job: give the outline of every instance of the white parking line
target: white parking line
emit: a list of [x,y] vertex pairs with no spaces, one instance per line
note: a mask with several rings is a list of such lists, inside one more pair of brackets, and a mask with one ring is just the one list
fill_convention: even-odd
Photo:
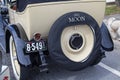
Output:
[[116,70],[117,69],[112,68],[101,62],[98,64],[98,65],[111,72],[116,75],[120,77],[120,71]]

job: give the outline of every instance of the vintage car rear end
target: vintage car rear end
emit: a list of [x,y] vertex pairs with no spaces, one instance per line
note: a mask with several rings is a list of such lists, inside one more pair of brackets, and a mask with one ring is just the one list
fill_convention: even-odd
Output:
[[28,4],[25,9],[21,12],[16,12],[18,13],[13,16],[15,17],[13,22],[16,23],[20,23],[20,24],[25,27],[23,27],[29,39],[29,40],[33,38],[33,35],[37,32],[39,32],[42,36],[43,37],[47,37],[50,29],[55,21],[60,17],[65,14],[67,13],[79,11],[77,12],[83,12],[87,13],[93,17],[98,22],[99,26],[101,25],[103,17],[104,17],[105,5],[105,0],[70,0],[72,1],[66,0],[68,1],[64,0],[66,1],[61,1],[53,2],[55,1],[47,2],[31,4]]
[[[16,79],[27,80],[29,72],[29,71],[27,67],[39,66],[41,72],[44,71],[48,71],[47,65],[50,64],[46,61],[50,59],[51,59],[58,64],[65,68],[69,70],[80,70],[89,66],[95,65],[96,64],[100,62],[101,60],[105,55],[105,51],[110,50],[108,51],[113,50],[113,44],[111,38],[107,29],[105,25],[104,24],[101,28],[102,21],[104,17],[105,5],[105,0],[49,0],[45,1],[37,0],[13,0],[9,1],[9,20],[10,22],[5,29],[5,31],[6,37],[5,35],[6,43],[6,52],[9,53],[10,51],[10,56],[12,64],[13,71],[16,78]],[[106,41],[108,41],[107,45],[108,46],[105,45]],[[109,43],[110,45],[109,47],[108,45]],[[106,37],[103,36],[105,35]]]

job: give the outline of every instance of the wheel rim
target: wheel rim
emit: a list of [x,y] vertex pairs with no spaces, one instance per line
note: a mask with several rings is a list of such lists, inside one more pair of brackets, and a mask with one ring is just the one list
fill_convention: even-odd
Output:
[[88,26],[87,25],[83,25],[79,26],[81,25],[77,25],[75,26],[71,26],[64,29],[61,36],[61,47],[63,52],[66,57],[75,62],[82,62],[86,61],[91,53],[92,50],[94,46],[94,33],[92,29]]
[[20,66],[18,62],[17,57],[15,45],[12,37],[10,37],[10,57],[12,65],[13,71],[14,74],[17,80],[19,80],[20,76]]

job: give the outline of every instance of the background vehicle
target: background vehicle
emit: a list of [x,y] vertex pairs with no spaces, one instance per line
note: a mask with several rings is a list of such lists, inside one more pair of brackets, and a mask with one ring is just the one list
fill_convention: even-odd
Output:
[[10,75],[8,66],[2,65],[2,67],[0,73],[0,80],[10,80]]
[[[27,80],[27,79],[29,72],[29,68],[34,67],[32,66],[37,66],[39,67],[41,72],[44,71],[48,71],[47,65],[48,65],[47,59],[49,57],[55,62],[65,68],[69,70],[79,70],[96,64],[100,62],[101,60],[105,55],[105,51],[109,51],[113,50],[113,43],[110,36],[108,31],[104,23],[102,24],[102,18],[103,20],[105,8],[105,0],[69,0],[59,0],[55,1],[47,0],[49,1],[31,0],[8,0],[8,5],[9,17],[8,21],[4,20],[3,25],[4,23],[5,37],[5,52],[10,54],[11,61],[14,74],[17,80],[18,79],[23,80]],[[5,13],[2,14],[5,15]]]
[[[9,72],[9,67],[5,65],[3,65],[3,60],[2,60],[2,56],[3,54],[2,54],[3,52],[2,52],[2,47],[1,46],[2,46],[1,42],[3,42],[1,40],[4,38],[2,36],[4,35],[0,34],[0,80],[10,80],[10,72]],[[5,12],[9,10],[7,10],[7,6],[4,6],[4,4],[0,2],[1,4],[0,4],[0,12],[2,12],[0,13],[0,31],[2,33],[3,30],[2,29],[3,29],[3,25],[2,25],[2,16],[5,18],[7,16],[6,14],[9,14]],[[1,17],[1,13],[3,14]],[[5,14],[5,15],[4,15]]]

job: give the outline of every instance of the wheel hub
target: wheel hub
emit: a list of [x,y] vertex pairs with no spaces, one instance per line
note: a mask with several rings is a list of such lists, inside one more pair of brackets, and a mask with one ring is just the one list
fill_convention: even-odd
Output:
[[80,48],[81,48],[81,47],[83,44],[83,39],[81,35],[79,34],[75,34],[73,35],[72,35],[69,41],[69,43],[71,48],[77,50]]

